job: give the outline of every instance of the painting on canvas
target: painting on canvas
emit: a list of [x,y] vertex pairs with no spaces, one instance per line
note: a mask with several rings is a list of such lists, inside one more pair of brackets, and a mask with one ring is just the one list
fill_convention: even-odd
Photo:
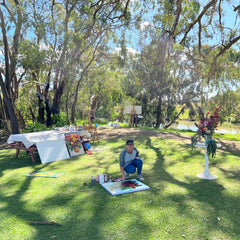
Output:
[[73,132],[69,133],[65,133],[65,139],[67,147],[69,151],[70,157],[76,156],[79,155],[84,154],[84,149],[82,144],[81,139],[78,133],[76,132]]
[[134,192],[146,190],[151,188],[150,187],[135,179],[131,179],[123,182],[114,182],[106,183],[102,184],[103,188],[105,188],[112,196],[117,195]]

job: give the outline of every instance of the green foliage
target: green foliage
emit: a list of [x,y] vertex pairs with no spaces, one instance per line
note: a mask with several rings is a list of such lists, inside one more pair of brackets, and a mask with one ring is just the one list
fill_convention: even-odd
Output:
[[188,117],[190,120],[194,120],[196,116],[196,111],[192,108],[191,107],[188,113]]
[[53,117],[53,124],[57,127],[62,127],[69,124],[67,122],[67,117],[66,113],[62,112],[59,114],[54,114]]
[[20,42],[19,49],[19,50],[21,54],[20,62],[24,69],[27,70],[34,71],[37,73],[41,70],[39,69],[44,69],[46,66],[47,51],[45,50],[40,50],[40,46],[33,43],[28,40],[23,40]]
[[166,113],[164,115],[167,117],[165,118],[170,120],[177,114],[176,111],[176,106],[172,104],[169,104],[166,109]]
[[238,121],[238,114],[240,110],[240,94],[239,90],[234,91],[232,90],[227,90],[221,94],[218,94],[211,99],[210,103],[214,103],[219,105],[220,106],[221,106],[222,121],[225,119],[229,121]]
[[101,107],[97,110],[96,115],[98,118],[103,118],[110,119],[110,115],[109,110],[105,109],[107,108]]
[[217,145],[215,140],[208,140],[210,141],[206,141],[207,147],[207,153],[209,157],[210,155],[213,159],[216,155]]
[[37,123],[32,123],[28,125],[27,126],[26,128],[22,130],[23,133],[38,132],[46,130],[49,130],[49,128],[47,128],[45,124],[43,124],[36,122]]

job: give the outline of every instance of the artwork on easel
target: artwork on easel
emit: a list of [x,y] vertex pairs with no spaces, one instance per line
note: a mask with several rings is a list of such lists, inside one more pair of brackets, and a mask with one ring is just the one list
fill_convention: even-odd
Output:
[[139,106],[132,104],[134,105],[126,105],[124,111],[125,114],[131,114],[134,110],[135,114],[142,114],[142,107],[140,104]]
[[81,140],[80,135],[76,132],[72,132],[70,133],[65,133],[65,139],[67,147],[68,148],[70,157],[76,156],[79,155],[84,154],[84,149]]
[[124,109],[125,114],[129,114],[131,115],[130,122],[130,126],[135,127],[137,127],[137,115],[141,115],[142,113],[142,106],[138,106],[134,105],[134,102],[132,106],[130,105],[125,106],[125,111]]

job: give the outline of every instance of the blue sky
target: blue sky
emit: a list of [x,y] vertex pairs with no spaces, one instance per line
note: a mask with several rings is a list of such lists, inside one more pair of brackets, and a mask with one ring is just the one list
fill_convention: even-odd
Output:
[[[230,0],[230,3],[228,3],[225,1],[224,0],[223,8],[225,15],[222,20],[225,24],[226,27],[231,28],[239,28],[240,24],[240,17],[239,17],[236,19],[237,12],[233,12],[233,6],[238,6],[240,2],[239,0]],[[133,30],[129,32],[127,32],[127,36],[129,37],[130,42],[128,43],[128,47],[136,50],[139,51],[139,48],[137,43],[138,41],[139,36],[139,32],[137,30]],[[142,25],[145,25],[153,23],[152,22],[152,15],[153,14],[149,13],[145,15],[144,14]],[[217,44],[218,43],[219,45],[220,38],[219,40],[219,35],[215,34],[216,37],[212,39],[212,42],[208,41],[207,43],[211,45]],[[200,0],[201,4],[203,4],[203,6],[209,2],[208,0]],[[224,30],[226,31],[230,30],[228,29]],[[236,47],[238,46],[234,46],[238,49],[240,49]]]

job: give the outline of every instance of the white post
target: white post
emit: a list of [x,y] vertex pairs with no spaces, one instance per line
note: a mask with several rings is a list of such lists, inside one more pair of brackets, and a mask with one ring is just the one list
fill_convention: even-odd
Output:
[[217,179],[217,176],[211,174],[209,171],[208,164],[209,166],[209,160],[207,152],[207,147],[206,142],[204,148],[205,146],[205,169],[203,173],[195,175],[198,177],[202,179],[212,180]]

